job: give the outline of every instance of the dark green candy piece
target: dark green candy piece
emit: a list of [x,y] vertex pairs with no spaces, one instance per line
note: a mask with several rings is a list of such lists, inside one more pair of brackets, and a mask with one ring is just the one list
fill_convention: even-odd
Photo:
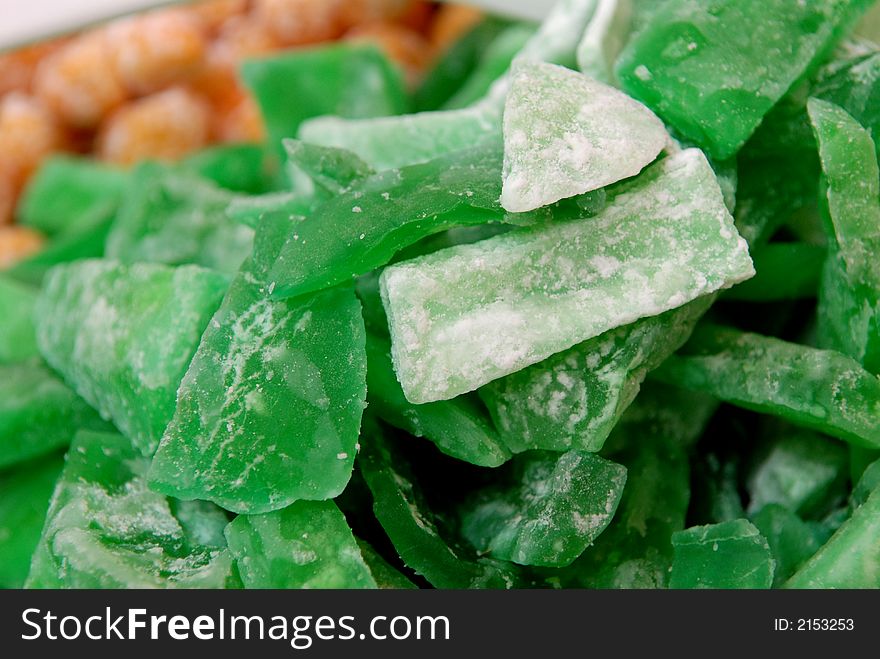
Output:
[[723,294],[724,299],[754,302],[773,302],[787,300],[814,298],[817,293],[824,263],[827,256],[827,250],[821,246],[804,243],[772,243],[761,247],[752,253],[756,273],[755,277],[734,287]]
[[627,92],[644,102],[685,137],[706,149],[713,158],[724,159],[734,154],[759,125],[763,117],[796,83],[804,78],[828,55],[838,39],[846,33],[870,4],[870,0],[837,0],[795,3],[785,0],[670,0],[662,5],[651,20],[626,47],[617,65],[617,74]]
[[431,441],[443,452],[455,458],[484,467],[496,467],[507,461],[511,454],[499,437],[486,412],[473,397],[463,396],[446,401],[417,405],[407,402],[394,371],[390,355],[391,345],[387,338],[367,333],[367,387],[370,409],[381,419],[418,437],[425,437]]
[[0,275],[0,318],[2,318],[2,332],[0,332],[0,364],[22,361],[38,356],[33,319],[33,313],[38,291],[34,288],[20,283],[9,277]]
[[817,349],[755,334],[745,333],[733,329],[706,325],[698,327],[684,353],[670,358],[651,375],[663,382],[710,394],[740,407],[781,417],[795,424],[811,428],[866,448],[880,448],[880,379],[864,370],[855,360],[837,352]]
[[180,166],[185,170],[189,170],[229,191],[255,195],[268,192],[271,188],[272,179],[266,161],[265,149],[261,145],[251,144],[232,144],[212,147],[201,151],[183,161]]
[[673,534],[672,539],[675,554],[670,574],[669,587],[674,589],[693,588],[741,589],[760,589],[769,588],[773,581],[775,565],[768,542],[753,524],[743,518],[712,525],[693,527]]
[[373,547],[366,542],[356,538],[362,556],[377,584],[378,588],[383,589],[417,589],[417,586],[395,568],[388,563]]
[[780,586],[820,548],[831,534],[818,524],[805,522],[789,509],[778,504],[768,504],[752,517],[752,521],[766,539],[776,562],[773,585],[775,587]]
[[347,589],[378,588],[377,584],[362,556],[361,551],[343,515],[332,501],[310,502],[300,501],[282,510],[260,515],[241,515],[226,527],[225,533],[230,551],[235,559],[245,588]]
[[626,468],[585,451],[570,451],[566,453],[532,452],[516,457],[502,473],[497,474],[497,484],[486,487],[464,503],[461,509],[462,534],[482,554],[524,565],[565,567],[576,558],[605,530],[615,513],[627,478]]
[[253,514],[281,509],[300,499],[321,500],[338,496],[351,476],[366,391],[365,338],[359,303],[352,290],[334,289],[290,300],[271,300],[264,278],[266,270],[292,225],[286,216],[265,217],[258,230],[254,256],[245,263],[207,329],[177,393],[176,409],[166,431],[150,472],[151,485],[159,491],[185,499],[207,499],[235,512]]
[[853,510],[866,501],[870,494],[880,483],[880,458],[869,465],[864,471],[853,489],[850,499],[850,504]]
[[174,410],[175,394],[209,319],[219,304],[227,286],[227,280],[219,274],[194,266],[174,268],[152,264],[123,265],[114,261],[90,260],[55,267],[49,274],[37,304],[35,315],[39,348],[47,362],[64,376],[77,393],[109,419],[147,456],[153,453]]
[[221,511],[205,503],[187,504],[171,501],[147,488],[145,474],[150,462],[134,449],[128,439],[116,434],[80,432],[75,439],[56,487],[26,585],[30,588],[217,588],[234,587],[239,583],[221,531],[228,521]]
[[59,455],[38,462],[19,466],[15,469],[0,474],[0,588],[22,588],[28,575],[32,555],[38,543],[55,484],[64,463],[63,458]]
[[68,445],[79,428],[104,429],[109,427],[89,405],[79,397],[38,360],[0,366],[0,469],[43,455]]

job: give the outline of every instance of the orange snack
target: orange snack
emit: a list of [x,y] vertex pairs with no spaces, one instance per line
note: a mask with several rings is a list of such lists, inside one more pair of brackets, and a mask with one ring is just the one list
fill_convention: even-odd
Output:
[[351,11],[348,0],[254,0],[254,14],[283,45],[297,45],[333,39],[341,35],[347,25],[346,17]]
[[105,30],[96,30],[77,37],[41,61],[34,76],[34,91],[62,121],[75,128],[86,129],[95,127],[105,115],[123,103],[127,97],[126,90],[109,65],[112,54],[107,41]]
[[97,140],[99,158],[121,165],[129,165],[144,159],[176,160],[207,145],[210,134],[211,110],[204,98],[189,90],[175,87],[133,102],[119,109],[102,127]]
[[6,269],[27,257],[39,251],[45,241],[41,234],[29,228],[21,226],[2,226],[0,230],[0,270]]
[[231,17],[244,14],[248,8],[248,0],[202,0],[185,7],[186,11],[198,19],[209,32],[215,32]]
[[401,17],[415,4],[412,0],[349,0],[346,4],[343,19],[348,26],[378,21],[391,20]]
[[346,39],[353,41],[375,43],[386,53],[388,57],[402,68],[406,75],[407,81],[411,84],[415,83],[431,57],[432,49],[424,37],[414,30],[392,22],[378,22],[354,28],[346,34]]
[[61,146],[62,136],[55,119],[42,102],[33,97],[21,92],[12,92],[0,98],[0,157],[6,178],[12,183],[13,190],[16,190],[37,166],[44,157]]
[[0,54],[0,96],[12,91],[29,91],[36,68],[42,58],[60,47],[63,42],[59,39],[48,42],[24,47],[13,51]]
[[214,139],[223,143],[241,143],[248,142],[255,143],[262,142],[265,138],[265,129],[261,113],[257,104],[251,96],[242,93],[240,100],[235,104],[229,107],[215,110],[216,118],[214,126]]
[[469,6],[445,4],[438,9],[435,15],[434,21],[429,32],[430,41],[438,51],[444,50],[455,41],[476,25],[483,18],[483,13],[478,9]]
[[12,222],[13,218],[16,200],[16,195],[12,179],[9,173],[0,166],[0,227]]

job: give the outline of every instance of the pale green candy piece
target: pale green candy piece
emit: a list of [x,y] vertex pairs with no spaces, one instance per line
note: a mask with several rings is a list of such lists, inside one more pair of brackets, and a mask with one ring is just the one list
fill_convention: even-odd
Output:
[[201,334],[220,302],[228,283],[223,276],[196,266],[171,267],[151,264],[124,265],[114,261],[88,260],[55,267],[48,275],[37,304],[35,314],[38,344],[46,361],[60,373],[79,395],[115,424],[145,456],[153,453],[173,412],[176,391],[198,344]]
[[256,514],[281,509],[300,499],[323,500],[340,494],[351,477],[366,392],[365,331],[359,303],[352,290],[336,288],[287,300],[272,300],[264,278],[294,221],[284,216],[266,216],[258,229],[254,256],[247,260],[206,330],[177,393],[177,404],[153,463],[149,481],[156,490],[183,499],[207,499],[237,513]]
[[775,564],[768,542],[751,522],[744,519],[736,519],[712,525],[693,527],[673,534],[672,539],[675,554],[671,570],[669,588],[765,589],[770,587],[773,581]]
[[32,317],[38,290],[4,276],[0,276],[0,318],[2,318],[2,332],[0,332],[0,364],[22,361],[38,356],[34,326]]
[[150,462],[132,447],[129,440],[117,434],[80,432],[75,439],[54,492],[40,540],[33,558],[26,588],[223,588],[237,586],[232,558],[225,546],[222,530],[228,521],[221,512],[204,504],[179,511],[177,503],[151,491],[144,477]]
[[501,205],[510,212],[527,212],[563,199],[579,195],[636,175],[657,157],[666,144],[667,134],[664,125],[649,109],[614,88],[564,67],[540,62],[520,61],[512,68],[510,89],[505,105],[503,122],[504,144],[504,166]]
[[604,83],[616,85],[616,75],[613,70],[614,65],[628,38],[633,18],[633,0],[598,0],[596,10],[585,31],[577,50],[578,67],[584,73]]
[[707,296],[677,309],[612,330],[527,368],[490,383],[480,389],[480,393],[508,447],[516,453],[530,449],[599,451],[619,419],[638,393],[647,372],[655,368],[686,342],[697,322],[714,300],[714,296]]
[[396,372],[409,402],[420,403],[451,398],[526,367],[616,327],[681,306],[690,301],[749,278],[754,272],[745,241],[737,234],[711,168],[701,152],[693,148],[665,158],[617,190],[613,202],[589,219],[551,223],[514,231],[471,245],[455,247],[386,268],[381,278],[381,292],[389,321]]
[[537,33],[525,44],[517,59],[549,62],[573,68],[576,64],[576,50],[586,29],[595,15],[600,0],[558,0],[541,24]]
[[226,527],[225,533],[230,551],[234,557],[245,588],[314,589],[349,589],[378,588],[377,584],[363,558],[359,547],[342,513],[332,501],[310,502],[300,501],[282,510],[260,515],[241,515]]
[[789,588],[856,588],[880,588],[880,487],[876,487],[867,499],[835,533],[827,543],[804,565],[794,575],[785,585]]
[[561,454],[535,451],[513,459],[509,467],[496,474],[497,483],[478,492],[461,506],[462,534],[481,553],[519,564],[562,567],[571,563],[605,530],[615,513],[626,481],[626,468],[587,452],[571,451]]

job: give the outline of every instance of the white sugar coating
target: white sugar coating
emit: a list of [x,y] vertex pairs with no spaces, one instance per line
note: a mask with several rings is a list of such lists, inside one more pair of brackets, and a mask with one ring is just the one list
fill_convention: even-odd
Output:
[[615,79],[613,68],[615,62],[630,34],[633,10],[633,0],[599,0],[596,9],[585,31],[577,50],[578,66],[582,72],[596,79],[612,85]]
[[[754,273],[746,242],[737,234],[711,167],[700,150],[688,149],[658,162],[636,179],[620,187],[609,206],[595,217],[517,230],[470,245],[457,246],[388,267],[380,279],[383,302],[389,321],[395,370],[409,402],[422,403],[451,398],[530,365],[613,328],[684,305],[691,300],[750,278]],[[614,258],[621,266],[609,268]]]
[[523,61],[515,65],[503,117],[504,151],[503,186],[500,204],[509,212],[527,212],[567,198],[588,192],[636,175],[659,155],[668,139],[664,125],[648,108],[616,89],[565,67],[539,62]]

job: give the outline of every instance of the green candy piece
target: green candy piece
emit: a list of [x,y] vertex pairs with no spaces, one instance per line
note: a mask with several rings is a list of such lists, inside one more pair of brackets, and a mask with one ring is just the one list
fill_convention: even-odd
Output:
[[390,261],[398,251],[430,235],[458,225],[477,225],[502,220],[502,215],[497,205],[502,157],[497,143],[489,142],[462,152],[453,153],[424,164],[382,172],[359,182],[315,209],[313,213],[298,225],[283,247],[269,275],[275,298],[298,296],[351,280]]
[[38,543],[55,484],[64,462],[60,455],[39,462],[20,466],[14,470],[0,474],[0,589],[22,588],[29,573],[31,557]]
[[854,510],[851,516],[806,564],[801,567],[784,585],[788,588],[814,588],[818,589],[841,588],[859,589],[868,588],[880,588],[880,487],[875,487],[863,504]]
[[229,549],[235,560],[245,588],[306,589],[358,589],[378,587],[342,514],[332,501],[309,502],[300,501],[282,510],[260,515],[241,515],[226,527],[225,533]]
[[373,169],[350,151],[328,147],[324,147],[293,139],[285,139],[283,143],[287,156],[287,164],[288,172],[294,169],[293,184],[294,191],[303,176],[307,178],[312,189],[311,193],[317,203],[348,191],[352,186],[375,173]]
[[217,274],[192,265],[175,268],[151,264],[124,265],[113,261],[89,260],[55,267],[49,274],[36,306],[37,341],[42,354],[49,364],[63,375],[77,393],[114,423],[145,456],[153,453],[174,410],[175,393],[211,315],[218,306],[227,287],[227,279]]
[[768,542],[751,522],[743,518],[717,524],[694,527],[672,534],[674,556],[669,579],[669,587],[675,589],[692,588],[737,589],[765,589],[770,587],[773,581],[775,565]]
[[253,230],[229,218],[225,213],[233,195],[198,177],[153,163],[145,163],[135,171],[107,241],[106,257],[127,263],[146,262],[173,265],[193,264],[233,274],[252,250]]
[[517,457],[497,477],[496,483],[476,493],[461,506],[461,533],[480,553],[524,565],[564,567],[574,561],[608,526],[618,506],[627,477],[626,468],[587,452],[571,451],[565,453],[533,452]]
[[655,368],[686,342],[698,320],[714,300],[712,295],[671,311],[614,329],[522,370],[485,385],[479,391],[507,445],[516,453],[531,449],[599,451],[621,416],[638,393],[647,372]]
[[838,39],[847,32],[872,0],[831,0],[822,3],[814,2],[792,3],[786,0],[673,0],[663,4],[652,19],[627,46],[617,64],[617,73],[626,91],[646,104],[684,136],[705,149],[714,158],[725,159],[733,155],[756,129],[764,116],[794,85],[804,78],[828,55]]
[[70,235],[92,227],[98,219],[112,216],[122,199],[129,176],[127,172],[89,159],[60,155],[56,155],[45,161],[30,181],[18,206],[17,215],[19,222],[51,236],[63,234]]
[[880,267],[876,256],[880,250],[880,177],[874,143],[869,133],[842,109],[830,103],[815,98],[808,101],[808,109],[819,145],[820,158],[827,183],[826,199],[833,230],[828,268],[838,272],[826,272],[820,292],[823,329],[819,336],[833,337],[828,346],[839,350],[857,359],[871,372],[880,372]]
[[241,68],[242,80],[255,96],[266,124],[269,143],[280,146],[283,138],[295,136],[300,125],[304,120],[322,115],[335,114],[352,118],[361,118],[396,114],[403,111],[406,102],[401,74],[374,45],[346,43],[314,48],[297,49],[266,58],[245,61]]
[[517,59],[539,61],[562,65],[572,69],[576,68],[576,52],[585,32],[596,12],[600,0],[558,0],[552,7],[533,38],[526,43]]
[[778,504],[768,504],[752,517],[752,521],[766,539],[773,555],[776,564],[773,583],[774,588],[780,586],[794,574],[809,558],[813,556],[828,538],[830,532],[826,533],[823,529],[814,523],[810,524],[803,521],[791,510]]
[[616,84],[616,77],[613,66],[627,41],[633,20],[633,0],[598,0],[595,12],[586,29],[577,50],[578,68],[587,75],[607,84]]
[[816,430],[866,448],[880,448],[880,379],[866,371],[854,360],[834,351],[820,350],[772,338],[721,327],[699,326],[685,349],[687,354],[672,357],[650,375],[659,381],[706,393],[743,408],[779,416],[795,424]]
[[501,205],[509,212],[526,212],[609,185],[617,181],[634,176],[655,159],[669,140],[664,125],[649,109],[612,87],[558,65],[522,60],[513,65],[503,120],[504,148],[504,172]]
[[89,405],[79,397],[38,360],[33,360],[16,364],[0,365],[0,469],[43,455],[68,445],[79,428],[104,429],[109,427]]
[[755,277],[734,287],[723,294],[724,299],[754,302],[771,302],[787,300],[815,298],[818,290],[822,271],[827,255],[827,250],[819,245],[800,243],[772,243],[761,247],[752,253],[756,273]]
[[418,587],[395,568],[393,567],[366,542],[356,538],[362,556],[379,588],[382,589],[403,589],[407,590],[416,589]]
[[31,287],[20,283],[6,276],[0,275],[0,316],[3,320],[3,328],[0,334],[0,364],[23,361],[38,356],[33,319],[33,313],[38,291]]
[[613,201],[594,217],[516,230],[472,245],[455,247],[385,268],[381,278],[383,302],[389,319],[396,372],[409,402],[422,403],[450,398],[522,369],[616,327],[681,306],[694,299],[745,280],[754,274],[745,242],[736,232],[711,168],[699,150],[686,150],[657,162],[636,179],[616,188]]
[[488,558],[478,557],[472,550],[449,542],[439,533],[438,520],[428,506],[421,490],[407,463],[384,437],[375,422],[368,422],[365,427],[362,450],[359,456],[359,465],[373,497],[374,513],[405,564],[437,588],[450,589],[491,588],[509,589],[522,585],[521,576],[515,566]]
[[200,504],[199,508],[186,507],[181,515],[174,503],[148,489],[145,477],[149,462],[134,449],[128,439],[115,434],[80,432],[75,439],[55,489],[26,585],[31,588],[223,588],[237,585],[232,558],[223,541],[222,530],[228,520],[217,509]]
[[177,393],[176,408],[155,457],[149,482],[158,491],[184,499],[207,499],[237,513],[254,514],[281,509],[300,499],[321,500],[338,496],[351,476],[366,391],[365,337],[359,302],[351,290],[335,289],[286,301],[270,300],[264,274],[292,225],[286,216],[266,216],[258,229],[254,256],[246,262],[206,330]]
[[271,187],[271,177],[267,167],[265,150],[261,145],[251,144],[235,144],[212,147],[203,150],[188,158],[181,163],[182,168],[193,172],[202,178],[206,179],[227,190],[247,194],[261,194],[269,191]]
[[486,413],[474,398],[464,397],[422,405],[413,405],[406,400],[394,373],[390,355],[390,342],[385,338],[367,333],[367,389],[370,409],[382,420],[413,435],[429,439],[443,452],[455,458],[484,467],[496,467],[507,461],[512,454],[500,439]]
[[848,451],[845,446],[811,433],[802,431],[777,438],[760,448],[758,457],[746,480],[746,487],[750,496],[748,511],[751,515],[770,504],[779,504],[802,517],[807,518],[826,513],[843,498],[849,467]]
[[850,499],[850,505],[853,510],[865,502],[870,495],[870,493],[880,485],[880,459],[878,459],[865,468],[865,469],[852,491]]

